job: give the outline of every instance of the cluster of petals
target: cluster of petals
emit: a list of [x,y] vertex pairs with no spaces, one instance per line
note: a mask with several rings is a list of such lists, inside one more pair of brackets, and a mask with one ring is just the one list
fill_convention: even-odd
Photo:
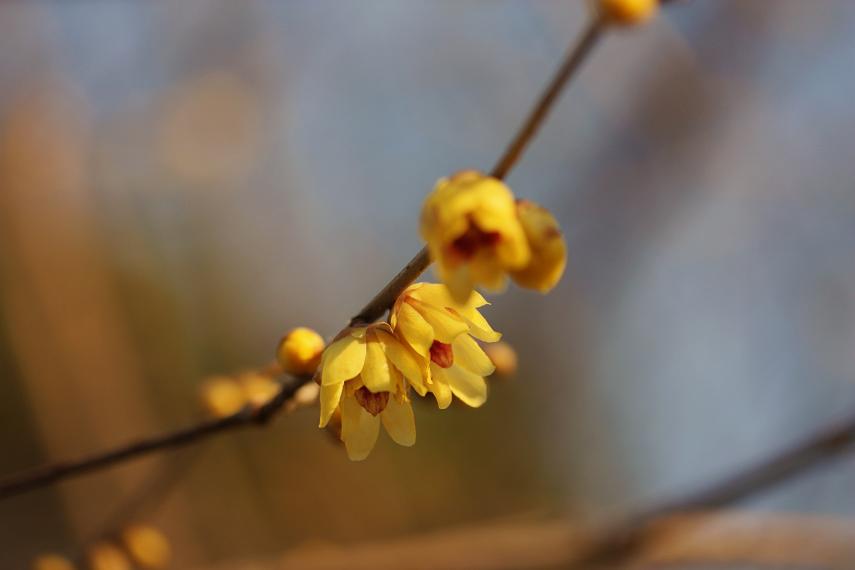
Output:
[[484,377],[493,372],[494,366],[475,339],[493,343],[501,337],[477,310],[487,302],[475,292],[465,304],[457,303],[442,284],[418,283],[406,288],[392,308],[390,322],[348,328],[333,341],[322,355],[318,380],[321,386],[320,403],[320,427],[325,427],[338,412],[341,418],[341,437],[350,460],[361,460],[368,456],[377,441],[381,425],[396,443],[407,447],[415,444],[416,432],[411,393],[424,396],[431,393],[441,409],[447,408],[455,397],[468,406],[478,407],[486,401],[487,385]]
[[530,201],[516,200],[511,190],[500,180],[470,169],[440,180],[425,202],[421,213],[420,232],[437,267],[438,274],[458,303],[466,303],[476,285],[494,291],[504,290],[508,276],[523,287],[545,292],[553,288],[563,273],[566,261],[566,246],[558,224],[548,210]]

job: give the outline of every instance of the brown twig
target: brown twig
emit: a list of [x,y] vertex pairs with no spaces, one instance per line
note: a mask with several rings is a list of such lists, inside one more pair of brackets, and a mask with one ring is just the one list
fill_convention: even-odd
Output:
[[578,41],[573,44],[559,68],[502,156],[492,170],[491,175],[496,178],[503,179],[516,164],[543,123],[558,97],[571,78],[577,73],[585,59],[589,55],[606,28],[605,22],[599,17],[593,17]]
[[[309,378],[291,378],[271,401],[257,409],[246,409],[226,418],[208,421],[176,431],[127,444],[112,450],[76,460],[60,462],[15,474],[0,482],[0,500],[62,480],[101,469],[157,451],[184,446],[212,435],[233,429],[266,424]],[[562,91],[590,53],[604,28],[601,19],[594,17],[578,40],[574,42],[564,61],[492,172],[493,177],[503,178],[514,166],[546,117]],[[376,321],[389,309],[402,291],[424,272],[431,262],[427,248],[423,248],[350,322],[350,326]]]

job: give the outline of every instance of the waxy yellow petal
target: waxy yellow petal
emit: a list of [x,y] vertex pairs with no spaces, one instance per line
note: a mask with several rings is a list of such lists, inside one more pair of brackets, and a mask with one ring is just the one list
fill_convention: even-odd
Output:
[[346,381],[358,375],[361,371],[365,362],[366,350],[364,338],[355,338],[352,334],[348,334],[329,345],[323,354],[322,363],[322,385],[329,385]]
[[322,428],[326,426],[339,404],[344,386],[344,383],[334,383],[336,384],[326,385],[321,387],[319,400],[320,402],[320,418],[319,427]]
[[545,293],[552,289],[559,281],[564,271],[566,264],[566,244],[557,221],[547,209],[527,200],[519,201],[517,206],[520,220],[532,253],[529,263],[525,266],[511,273],[513,280],[521,286]]
[[416,431],[414,415],[410,402],[399,402],[397,398],[391,397],[384,411],[380,415],[384,427],[391,438],[400,445],[409,447],[415,444],[416,438]]
[[472,407],[479,407],[487,400],[487,384],[483,377],[473,373],[460,366],[455,365],[445,370],[445,375],[452,393],[464,403]]
[[376,337],[376,333],[372,332],[367,336],[365,361],[362,369],[361,376],[363,383],[368,390],[374,393],[385,391],[391,391],[394,387],[388,361],[382,344]]
[[440,409],[445,409],[451,404],[452,398],[452,393],[446,375],[446,370],[432,363],[430,367],[431,370],[432,382],[429,389],[434,396]]
[[349,459],[353,461],[361,461],[369,455],[375,444],[379,433],[380,421],[379,417],[373,416],[362,408],[354,398],[346,397],[341,402],[342,416],[342,436]]
[[426,392],[425,382],[429,374],[426,359],[419,358],[412,350],[400,342],[393,335],[379,331],[376,333],[378,339],[383,345],[386,356],[393,365],[403,376],[407,381],[420,395],[424,396]]
[[488,376],[494,372],[495,366],[484,351],[472,337],[467,334],[458,337],[452,344],[454,355],[454,364],[461,366],[472,373],[482,377]]
[[433,327],[426,321],[422,315],[406,302],[401,304],[399,311],[397,313],[397,330],[416,352],[423,357],[428,357],[431,345],[435,339]]
[[412,305],[430,325],[433,329],[434,335],[434,340],[449,344],[459,335],[465,333],[468,329],[467,325],[462,319],[443,308],[438,307],[419,301],[416,299],[410,299]]

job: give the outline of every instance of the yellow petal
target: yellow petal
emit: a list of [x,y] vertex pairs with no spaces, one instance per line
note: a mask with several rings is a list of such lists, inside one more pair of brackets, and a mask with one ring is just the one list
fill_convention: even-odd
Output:
[[453,299],[458,303],[465,303],[469,298],[473,291],[475,283],[471,273],[471,267],[467,264],[462,264],[458,266],[451,267],[438,262],[438,273],[440,278],[447,287]]
[[412,407],[410,402],[399,402],[397,398],[391,397],[384,411],[380,415],[384,427],[391,438],[400,445],[409,447],[415,444],[416,438],[416,434],[415,421]]
[[416,299],[411,299],[410,303],[432,327],[434,332],[434,339],[444,343],[449,344],[459,335],[465,333],[468,329],[467,324],[458,316],[450,312],[444,308],[440,308],[420,301]]
[[343,382],[357,376],[361,371],[365,362],[366,350],[364,338],[357,338],[349,334],[328,346],[323,355],[322,366],[322,385],[328,385]]
[[460,366],[455,365],[445,370],[447,380],[452,393],[464,403],[472,407],[479,407],[486,401],[487,395],[487,386],[484,378],[473,373]]
[[425,382],[427,378],[428,374],[427,360],[419,358],[412,350],[398,341],[394,336],[387,333],[377,331],[377,339],[382,343],[386,356],[393,365],[403,376],[407,381],[422,397],[426,392]]
[[492,329],[491,325],[487,321],[476,309],[465,315],[461,315],[467,323],[469,327],[469,333],[476,338],[485,342],[495,342],[501,339],[502,334]]
[[488,376],[494,372],[495,368],[493,363],[474,339],[467,334],[458,337],[452,344],[454,355],[454,363],[479,376]]
[[548,210],[530,201],[520,201],[518,205],[519,216],[532,252],[531,259],[527,265],[511,273],[511,276],[520,286],[546,293],[556,285],[563,274],[566,264],[566,244],[559,226],[556,220]]
[[480,251],[469,263],[470,271],[474,281],[480,284],[485,288],[495,292],[502,292],[506,286],[506,268],[500,264],[496,257],[493,253],[486,251]]
[[389,365],[382,344],[376,338],[376,332],[372,331],[367,337],[365,362],[361,373],[361,377],[366,388],[373,393],[385,391],[391,391],[394,387],[389,369]]
[[361,461],[369,455],[375,444],[379,433],[380,419],[365,411],[354,398],[347,397],[342,400],[342,436],[349,459],[353,461]]
[[434,340],[434,330],[426,320],[408,303],[402,303],[397,314],[397,331],[412,348],[420,355],[424,357],[428,357],[430,348]]
[[319,428],[325,427],[334,413],[340,402],[344,383],[336,383],[334,384],[322,386],[320,392],[320,415]]
[[451,404],[452,398],[452,394],[446,374],[446,370],[431,363],[430,369],[431,369],[432,382],[430,386],[430,391],[434,394],[437,404],[440,409],[445,409]]
[[446,307],[454,309],[461,314],[466,312],[488,304],[482,295],[476,291],[472,291],[470,297],[463,303],[456,302],[452,297],[448,289],[445,285],[437,283],[426,283],[422,282],[411,285],[403,294],[438,307]]

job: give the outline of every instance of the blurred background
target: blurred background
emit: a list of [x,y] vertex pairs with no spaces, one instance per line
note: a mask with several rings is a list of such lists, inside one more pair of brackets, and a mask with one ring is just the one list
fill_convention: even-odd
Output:
[[[494,520],[563,517],[597,520],[694,488],[780,448],[855,407],[855,194],[853,190],[855,5],[845,0],[721,0],[678,2],[643,29],[612,34],[601,44],[508,181],[516,193],[552,208],[565,230],[570,248],[569,271],[548,297],[512,288],[484,313],[517,349],[521,365],[515,379],[493,383],[490,401],[480,410],[417,408],[417,447],[402,449],[383,437],[367,462],[352,464],[317,426],[315,409],[280,418],[269,428],[225,435],[189,450],[152,457],[0,503],[0,559],[4,568],[22,568],[37,552],[74,550],[124,517],[155,522],[172,539],[178,568],[273,554],[301,545],[387,538]],[[490,169],[586,19],[584,2],[317,0],[288,1],[48,2],[14,0],[0,3],[0,465],[3,473],[124,443],[129,438],[186,425],[201,418],[196,390],[204,377],[267,363],[282,332],[300,324],[332,336],[420,247],[416,224],[420,202],[438,178],[463,168]],[[855,461],[846,459],[757,498],[747,506],[759,510],[855,514]]]

